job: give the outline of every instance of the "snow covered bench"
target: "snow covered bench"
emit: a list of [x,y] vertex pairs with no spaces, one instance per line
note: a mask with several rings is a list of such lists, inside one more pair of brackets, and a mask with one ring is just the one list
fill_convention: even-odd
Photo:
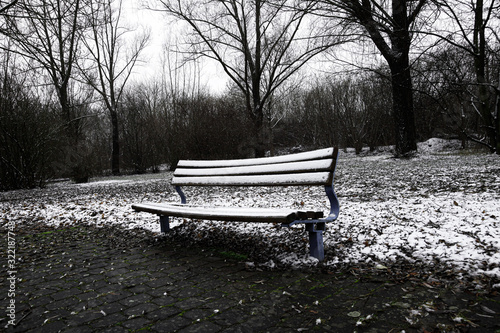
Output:
[[[306,229],[309,233],[310,255],[320,260],[324,260],[323,234],[325,223],[335,221],[339,213],[339,204],[333,186],[334,173],[338,154],[338,148],[328,148],[307,152],[274,157],[231,160],[180,160],[172,178],[172,184],[180,195],[181,203],[168,203],[162,204],[144,203],[131,205],[134,210],[152,213],[159,215],[161,232],[169,232],[169,217],[182,217],[194,219],[199,219],[242,222],[257,222],[280,223],[282,227],[289,227],[295,224],[305,224]],[[295,185],[317,185],[325,187],[325,191],[330,203],[330,210],[328,216],[324,217],[323,211],[304,211],[289,209],[228,207],[212,207],[188,205],[181,186],[293,186]]]

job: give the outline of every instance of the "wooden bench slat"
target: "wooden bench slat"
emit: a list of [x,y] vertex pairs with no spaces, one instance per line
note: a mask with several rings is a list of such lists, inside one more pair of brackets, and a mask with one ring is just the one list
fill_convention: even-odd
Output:
[[283,173],[293,173],[312,172],[327,171],[332,170],[334,161],[331,159],[325,159],[309,161],[286,163],[259,165],[236,167],[210,168],[185,168],[179,167],[174,171],[174,176],[178,177],[185,176],[217,176],[240,175],[278,174]]
[[262,158],[239,159],[229,160],[180,160],[177,167],[186,168],[208,168],[231,167],[243,166],[258,165],[272,164],[304,161],[328,158],[332,158],[334,154],[334,148],[327,148],[313,151],[287,155]]
[[191,186],[195,185],[200,186],[229,186],[273,186],[296,185],[324,185],[331,184],[332,172],[316,172],[314,173],[285,174],[269,175],[248,175],[242,176],[238,175],[234,176],[192,177],[178,177],[174,176],[172,180],[172,185],[177,186]]
[[152,213],[159,215],[182,217],[197,219],[203,219],[227,221],[255,222],[280,223],[288,223],[297,220],[298,212],[287,209],[248,208],[232,207],[210,207],[183,205],[167,204],[154,204],[147,203],[131,205],[134,210]]

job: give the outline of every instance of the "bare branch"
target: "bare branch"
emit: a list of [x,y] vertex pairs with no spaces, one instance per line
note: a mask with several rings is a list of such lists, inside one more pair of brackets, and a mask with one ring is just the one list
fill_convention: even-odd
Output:
[[8,10],[15,5],[18,1],[19,0],[13,0],[12,2],[8,4],[3,7],[0,8],[0,14],[2,14]]

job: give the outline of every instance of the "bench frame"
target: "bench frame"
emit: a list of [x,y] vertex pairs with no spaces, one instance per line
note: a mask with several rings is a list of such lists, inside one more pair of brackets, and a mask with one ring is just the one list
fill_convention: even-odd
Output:
[[[285,156],[292,160],[279,165],[291,165],[298,162],[293,160],[297,156],[300,160],[301,156],[312,156],[316,153],[323,153],[324,159],[324,151],[328,153],[327,160],[331,160],[331,166],[327,168],[328,176],[325,180],[303,181],[284,182],[277,184],[266,182],[266,178],[259,183],[249,183],[244,177],[233,176],[227,183],[223,181],[224,176],[212,176],[213,180],[206,181],[204,177],[183,175],[187,164],[196,168],[205,168],[204,164],[210,165],[215,162],[227,162],[231,164],[236,161],[241,161],[250,163],[265,164],[269,161],[281,161],[280,157],[242,160],[210,161],[180,161],[172,179],[172,184],[180,197],[180,203],[158,204],[138,204],[132,205],[133,210],[153,213],[159,215],[161,232],[165,233],[170,231],[170,216],[185,217],[195,219],[218,220],[241,222],[281,222],[281,227],[290,227],[297,224],[305,224],[305,229],[309,235],[310,256],[314,257],[321,261],[324,259],[323,233],[326,228],[326,223],[335,221],[339,214],[339,203],[335,193],[333,183],[335,168],[338,156],[338,148],[334,147],[311,152],[287,155]],[[305,183],[315,185],[324,184],[325,193],[330,203],[330,210],[328,216],[323,218],[323,212],[298,211],[288,216],[279,216],[276,221],[272,218],[236,215],[233,213],[239,208],[218,207],[222,210],[227,209],[231,210],[230,214],[223,212],[216,212],[217,208],[210,209],[210,214],[203,213],[203,208],[209,207],[188,206],[186,197],[181,186],[276,186],[307,185]],[[212,169],[201,169],[200,173],[212,173],[221,166],[217,166]],[[295,173],[287,175],[285,171],[285,178],[296,177]],[[313,158],[312,160],[307,159],[303,161],[319,162]],[[241,214],[245,214],[244,207]]]

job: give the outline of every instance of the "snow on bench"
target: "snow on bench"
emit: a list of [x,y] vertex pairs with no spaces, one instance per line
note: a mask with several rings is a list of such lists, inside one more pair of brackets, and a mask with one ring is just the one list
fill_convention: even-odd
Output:
[[[181,203],[167,203],[163,204],[147,203],[135,204],[131,207],[136,211],[148,212],[159,215],[161,232],[169,232],[169,217],[181,217],[197,219],[242,222],[254,222],[281,223],[281,227],[289,227],[295,224],[305,224],[306,230],[309,234],[310,255],[320,260],[324,260],[323,233],[326,223],[335,221],[339,213],[339,204],[333,186],[334,175],[338,154],[338,149],[333,147],[308,152],[275,157],[229,160],[180,160],[173,175],[172,182],[181,198]],[[330,203],[330,211],[327,217],[320,211],[304,211],[288,209],[229,207],[216,207],[188,205],[186,197],[181,188],[183,186],[297,186],[299,185],[314,185],[323,186]]]

